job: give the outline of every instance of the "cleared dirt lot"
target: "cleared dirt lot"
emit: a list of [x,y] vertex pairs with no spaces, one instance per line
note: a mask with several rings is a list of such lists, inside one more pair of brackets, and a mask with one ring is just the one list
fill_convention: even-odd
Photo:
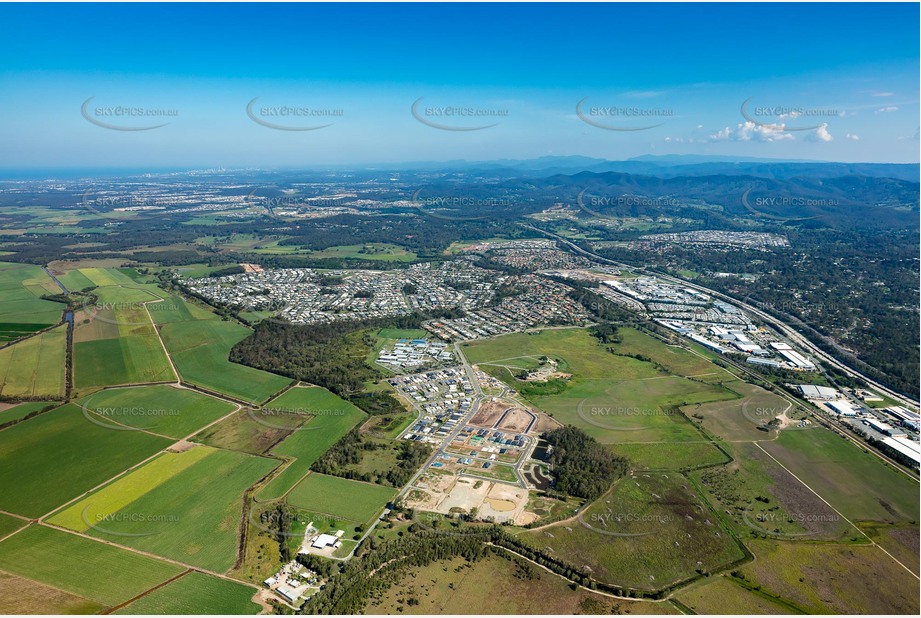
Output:
[[511,408],[504,413],[499,422],[497,429],[517,434],[529,432],[537,422],[536,415],[522,408]]

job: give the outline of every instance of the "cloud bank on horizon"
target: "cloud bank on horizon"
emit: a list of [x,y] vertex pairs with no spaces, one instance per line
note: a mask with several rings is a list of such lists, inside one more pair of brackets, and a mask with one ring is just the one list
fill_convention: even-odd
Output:
[[[574,154],[618,160],[646,154],[685,154],[876,162],[918,162],[919,153],[918,6],[909,4],[695,5],[275,5],[107,5],[55,6],[6,4],[0,10],[8,32],[0,42],[0,112],[0,169],[143,167],[285,167],[421,161],[517,159]],[[778,19],[771,31],[743,25],[761,23],[767,15]]]

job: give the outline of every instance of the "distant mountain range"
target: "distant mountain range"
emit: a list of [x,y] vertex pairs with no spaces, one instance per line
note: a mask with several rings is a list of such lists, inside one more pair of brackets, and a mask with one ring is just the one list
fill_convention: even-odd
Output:
[[[852,163],[697,155],[644,155],[632,159],[616,161],[580,156],[549,156],[526,160],[501,160],[481,162],[455,161],[440,163],[417,164],[419,169],[463,170],[490,172],[498,175],[540,177],[584,171],[597,173],[616,172],[663,177],[727,175],[732,176],[744,175],[765,178],[783,179],[799,177],[828,178],[847,176],[866,176],[878,178],[891,178],[916,182],[921,181],[921,167],[917,164],[875,163]],[[405,170],[415,164],[407,164]]]

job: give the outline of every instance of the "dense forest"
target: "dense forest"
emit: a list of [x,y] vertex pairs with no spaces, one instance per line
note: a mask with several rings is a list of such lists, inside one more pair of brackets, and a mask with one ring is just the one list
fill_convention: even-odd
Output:
[[580,429],[573,426],[567,426],[546,433],[542,436],[552,447],[549,458],[555,491],[590,500],[596,499],[609,489],[614,481],[627,473],[628,462],[625,458],[617,456],[613,452]]

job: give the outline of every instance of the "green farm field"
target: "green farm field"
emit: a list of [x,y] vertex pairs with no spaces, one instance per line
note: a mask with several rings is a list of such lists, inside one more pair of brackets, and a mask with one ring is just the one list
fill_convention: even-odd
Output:
[[118,388],[99,391],[78,402],[102,424],[116,427],[127,426],[178,439],[186,437],[205,426],[233,412],[235,405],[192,390],[166,385]]
[[0,343],[7,342],[60,322],[64,311],[64,305],[56,302],[41,299],[41,295],[61,293],[60,289],[48,275],[39,266],[6,262],[0,262]]
[[42,410],[47,407],[57,405],[57,402],[27,402],[5,408],[0,410],[0,425],[13,421],[19,420],[35,412]]
[[33,525],[0,542],[0,569],[25,578],[31,579],[105,606],[113,606],[126,601],[183,572],[181,567],[44,526]]
[[229,350],[237,343],[248,336],[251,331],[245,327],[235,323],[214,319],[166,323],[161,328],[161,334],[175,365],[185,381],[246,401],[257,402],[264,401],[291,383],[290,379],[228,361]]
[[4,537],[13,532],[23,527],[29,522],[25,520],[0,513],[0,538]]
[[0,607],[6,613],[13,615],[29,614],[80,615],[96,614],[105,609],[104,605],[32,580],[27,579],[0,571]]
[[271,449],[271,454],[291,458],[292,462],[256,495],[259,500],[269,500],[283,497],[309,470],[310,466],[334,444],[366,417],[365,413],[353,405],[327,390],[319,387],[296,387],[287,391],[263,407],[263,411],[274,411],[288,415],[292,414],[310,416],[310,420],[292,432],[283,440]]
[[242,497],[245,490],[265,476],[278,463],[272,460],[203,446],[198,446],[177,455],[165,454],[85,499],[83,503],[61,513],[60,517],[69,525],[76,521],[78,525],[89,521],[95,525],[86,531],[93,536],[217,572],[228,571],[234,564],[243,509]]
[[61,325],[0,350],[0,396],[17,398],[42,398],[53,399],[63,397],[65,388],[65,362],[67,325]]
[[294,488],[287,496],[287,502],[294,507],[330,515],[363,524],[368,522],[379,513],[396,494],[396,490],[392,488],[315,473],[311,473]]
[[0,495],[0,509],[30,517],[39,517],[118,474],[171,444],[172,440],[134,431],[118,431],[102,427],[89,421],[77,405],[69,404],[0,431],[0,485],[5,489]]
[[201,614],[218,615],[250,615],[259,613],[261,607],[251,600],[257,590],[245,585],[197,572],[190,572],[162,587],[155,590],[115,612],[122,615],[157,614],[197,615]]
[[75,315],[74,350],[74,381],[77,393],[84,393],[99,387],[138,383],[173,381],[177,378],[170,365],[145,305],[152,307],[163,304],[163,292],[157,293],[156,288],[134,283],[123,274],[113,269],[94,269],[100,273],[110,272],[115,277],[128,279],[129,283],[125,287],[111,286],[97,288],[94,292],[98,297],[97,303],[85,307]]

